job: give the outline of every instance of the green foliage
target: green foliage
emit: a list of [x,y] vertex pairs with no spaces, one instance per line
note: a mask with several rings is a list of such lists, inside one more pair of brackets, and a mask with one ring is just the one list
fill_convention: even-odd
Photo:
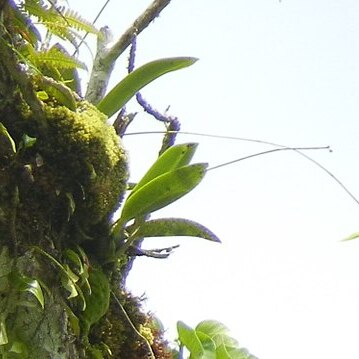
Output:
[[[182,197],[189,192],[201,182],[206,172],[207,164],[202,163],[189,165],[197,147],[197,144],[191,143],[173,146],[169,148],[158,158],[131,192],[123,206],[120,219],[114,224],[113,231],[116,235],[129,220],[149,215],[151,213],[166,206]],[[182,228],[179,232],[183,231],[183,224]]]
[[132,190],[130,195],[132,195],[139,189],[152,180],[161,175],[165,173],[176,169],[189,164],[197,148],[198,144],[196,143],[187,143],[175,145],[169,148],[158,158]]
[[30,278],[22,274],[17,271],[12,271],[9,275],[9,280],[12,286],[17,290],[21,292],[27,292],[33,295],[41,306],[43,310],[44,308],[44,297],[42,289],[38,281],[38,280]]
[[165,173],[155,178],[142,187],[127,199],[122,209],[121,216],[119,223],[125,223],[131,219],[141,216],[144,216],[164,207],[182,197],[198,185],[205,175],[207,164],[203,163],[199,163],[182,167]]
[[186,347],[190,354],[190,359],[256,359],[256,357],[252,355],[244,348],[240,348],[238,342],[230,336],[228,328],[218,321],[210,320],[199,322],[195,329],[192,328],[180,321],[177,323],[178,339],[180,350],[178,354],[179,359],[183,359],[183,347]]
[[146,64],[133,71],[115,86],[97,105],[98,109],[109,117],[110,117],[118,111],[142,88],[159,77],[169,72],[181,69],[191,65],[198,60],[197,59],[188,57],[179,57],[175,58],[168,58],[156,60]]
[[99,321],[106,313],[109,307],[110,293],[110,289],[109,280],[100,268],[93,268],[89,273],[89,277],[90,291],[85,294],[86,307],[84,311],[80,313],[79,317],[82,323],[83,335],[87,336],[92,325]]
[[57,6],[52,2],[48,2],[37,0],[26,0],[19,9],[19,10],[28,15],[27,21],[31,15],[36,18],[40,23],[46,27],[49,32],[65,40],[70,41],[73,45],[77,46],[76,39],[78,36],[77,32],[82,31],[90,33],[98,34],[97,29],[88,21],[84,19],[78,14],[70,9],[61,6]]
[[178,236],[187,236],[203,238],[215,242],[220,242],[220,239],[213,233],[210,230],[198,223],[190,220],[179,218],[161,218],[161,219],[146,221],[141,224],[135,235],[139,238],[149,237]]
[[44,90],[46,94],[48,94],[47,98],[42,99],[47,100],[50,96],[54,98],[59,104],[64,106],[68,108],[69,110],[74,111],[76,110],[77,106],[74,95],[70,88],[69,88],[63,84],[53,80],[54,79],[43,76],[38,76],[38,85],[41,89],[42,93]]
[[[96,106],[80,99],[80,85],[77,69],[86,69],[85,65],[58,44],[53,45],[53,35],[74,46],[76,50],[84,32],[99,34],[93,25],[74,12],[51,1],[25,0],[17,4],[11,2],[0,22],[0,45],[3,52],[0,56],[0,86],[8,86],[9,98],[0,102],[1,117],[0,130],[0,200],[0,233],[4,250],[0,255],[0,294],[7,299],[0,301],[0,356],[9,358],[66,357],[65,345],[86,357],[102,358],[106,356],[121,357],[123,341],[133,340],[131,348],[135,353],[145,350],[153,355],[156,346],[164,358],[168,358],[161,335],[161,330],[150,324],[149,316],[140,313],[140,304],[132,305],[133,314],[127,313],[121,303],[127,295],[123,284],[132,260],[127,250],[145,237],[192,236],[220,243],[217,236],[199,223],[186,219],[176,218],[148,219],[152,213],[176,201],[194,189],[206,175],[207,163],[190,164],[197,147],[197,143],[188,143],[172,146],[163,153],[132,190],[123,206],[119,220],[112,224],[110,218],[122,201],[128,180],[127,156],[113,128],[107,124],[107,119],[118,111],[142,88],[164,74],[192,65],[197,59],[189,57],[166,58],[150,62],[133,71],[115,86]],[[218,322],[204,321],[194,329],[178,322],[179,345],[188,349],[193,359],[201,358],[236,359],[253,358],[229,336],[226,328]],[[47,32],[43,42],[36,24],[44,25]],[[2,256],[9,248],[14,248],[14,254]],[[17,267],[20,256],[26,270]],[[17,257],[13,267],[12,256]],[[44,268],[50,272],[41,273]]]

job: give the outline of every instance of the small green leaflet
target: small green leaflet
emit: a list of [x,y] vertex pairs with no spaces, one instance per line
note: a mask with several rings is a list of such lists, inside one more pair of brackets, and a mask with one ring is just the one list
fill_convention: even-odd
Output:
[[138,68],[129,74],[112,89],[97,105],[98,109],[109,117],[113,115],[123,107],[138,91],[151,82],[161,76],[169,72],[181,69],[189,66],[196,62],[197,58],[187,57],[176,57],[172,58],[164,58],[150,62]]
[[189,164],[197,148],[198,143],[187,143],[175,145],[167,149],[154,163],[142,178],[133,189],[130,195],[131,195],[146,184],[155,178],[167,172],[171,171]]
[[155,178],[136,191],[133,195],[128,197],[123,207],[120,219],[116,226],[121,226],[128,221],[136,217],[146,215],[164,207],[182,197],[189,192],[201,182],[206,172],[207,165],[205,162],[186,166],[167,172]]
[[142,223],[137,232],[136,233],[136,237],[141,238],[148,237],[181,236],[187,236],[203,238],[212,241],[216,242],[220,242],[220,239],[212,232],[208,229],[202,225],[196,222],[190,220],[179,218],[162,218],[160,219],[152,220]]
[[11,272],[9,275],[9,280],[12,285],[18,290],[24,292],[28,292],[35,296],[35,297],[43,309],[44,309],[44,298],[42,290],[40,285],[38,281],[21,274],[18,272]]

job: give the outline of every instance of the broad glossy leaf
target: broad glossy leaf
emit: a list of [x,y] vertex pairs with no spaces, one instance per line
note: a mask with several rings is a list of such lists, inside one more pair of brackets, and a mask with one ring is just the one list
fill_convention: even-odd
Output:
[[189,236],[203,238],[212,241],[216,242],[220,242],[219,238],[215,234],[205,227],[198,223],[193,221],[179,218],[162,218],[160,219],[147,221],[142,224],[141,225],[136,234],[139,238],[146,237],[181,236]]
[[136,191],[155,178],[167,172],[171,171],[189,164],[197,148],[198,143],[187,143],[175,145],[169,148],[159,157],[142,178],[133,189],[130,195],[131,195]]
[[[202,332],[195,330],[196,334],[200,341],[204,351],[203,358],[208,359],[216,359],[216,347],[214,342],[209,336]],[[192,358],[192,357],[193,356],[189,357]]]
[[109,117],[110,117],[118,111],[142,88],[159,77],[169,72],[181,69],[192,65],[198,59],[190,57],[176,57],[174,58],[166,58],[153,61],[146,64],[138,68],[128,75],[113,88],[97,105],[98,109]]
[[179,336],[179,340],[181,344],[185,346],[189,351],[190,352],[192,357],[196,358],[200,358],[203,356],[204,352],[201,342],[197,336],[196,331],[181,321],[177,321],[177,331]]
[[119,226],[136,217],[145,215],[164,207],[182,197],[189,192],[201,182],[206,172],[207,164],[200,163],[179,168],[173,171],[167,172],[155,178],[143,186],[127,199],[124,205],[118,225]]
[[217,335],[228,335],[229,331],[229,330],[223,323],[213,320],[206,320],[201,322],[197,325],[195,329],[196,331],[200,331],[206,334],[212,338],[213,338]]

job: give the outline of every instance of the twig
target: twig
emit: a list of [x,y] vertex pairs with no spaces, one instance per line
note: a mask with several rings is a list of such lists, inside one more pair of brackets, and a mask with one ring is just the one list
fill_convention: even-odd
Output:
[[105,94],[110,76],[113,70],[114,64],[117,59],[127,48],[131,43],[134,34],[140,34],[162,11],[172,0],[154,0],[150,6],[139,16],[125,32],[111,47],[107,48],[109,44],[110,40],[108,36],[98,47],[93,66],[85,98],[92,103],[98,103]]

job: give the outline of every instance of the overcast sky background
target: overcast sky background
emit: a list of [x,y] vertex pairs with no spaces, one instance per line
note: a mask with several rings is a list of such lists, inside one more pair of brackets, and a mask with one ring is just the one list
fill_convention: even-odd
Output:
[[[359,240],[345,243],[339,241],[359,229],[359,207],[330,176],[309,161],[293,152],[280,152],[248,160],[208,173],[201,185],[177,203],[160,212],[156,216],[178,216],[195,220],[207,226],[222,239],[221,245],[194,238],[146,239],[143,244],[148,249],[180,243],[181,247],[167,260],[138,258],[128,280],[128,287],[137,295],[145,293],[148,298],[147,307],[161,319],[168,331],[168,339],[174,339],[176,320],[182,320],[192,326],[205,319],[217,319],[226,324],[240,343],[261,359],[343,358],[350,359],[359,358],[358,332],[359,328]],[[162,57],[177,56],[194,56],[200,59],[194,66],[165,76],[147,87],[142,93],[154,107],[164,111],[171,104],[170,113],[179,117],[183,130],[260,139],[291,146],[330,145],[334,152],[318,151],[307,153],[336,175],[359,198],[359,2],[355,0],[222,0],[173,0],[160,17],[138,38],[137,65]],[[197,141],[200,145],[195,160],[209,162],[211,166],[272,147],[238,141],[222,140],[183,135],[178,137],[178,142]],[[148,135],[124,138],[131,160],[132,181],[137,181],[155,159],[161,142],[161,136]],[[151,0],[112,0],[98,22],[99,26],[108,25],[116,35],[121,34],[138,14],[146,8]],[[69,3],[86,18],[93,19],[103,3],[80,0]],[[141,113],[128,131],[161,129],[152,119]],[[127,52],[118,62],[112,84],[120,80],[126,73]],[[91,61],[90,53],[84,49],[82,55]],[[133,102],[128,110],[140,110]]]

